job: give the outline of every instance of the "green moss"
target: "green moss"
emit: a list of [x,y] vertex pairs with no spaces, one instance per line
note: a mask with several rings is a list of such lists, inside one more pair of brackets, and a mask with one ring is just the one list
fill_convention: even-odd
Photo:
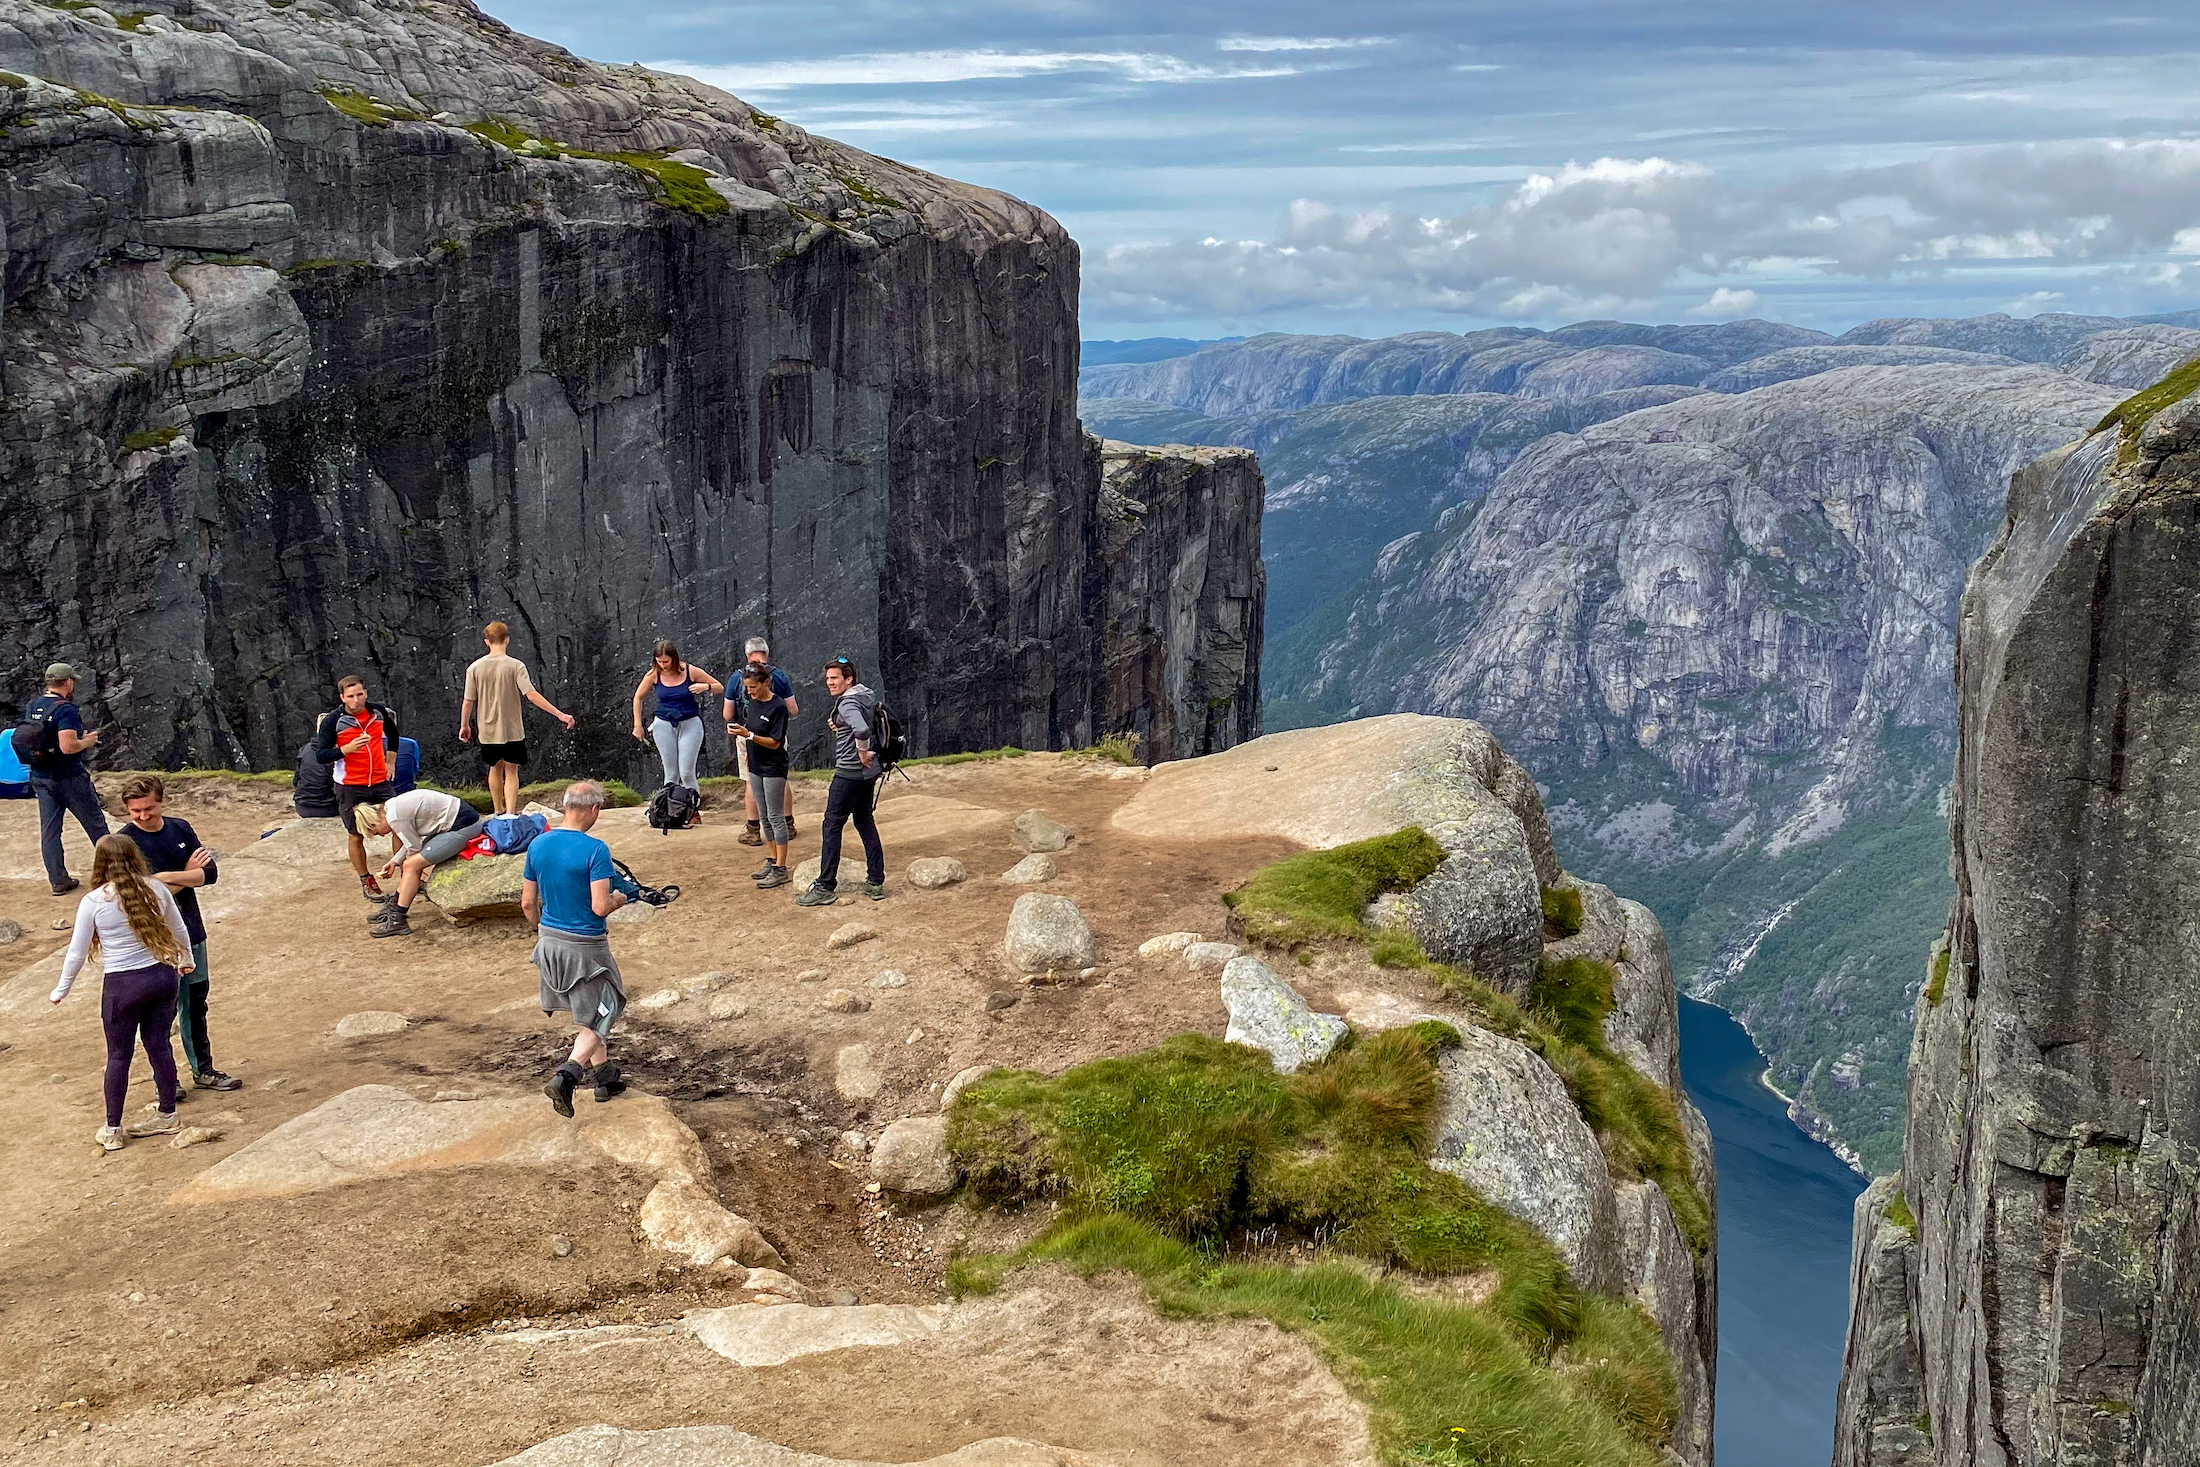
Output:
[[1936,1007],[1943,1001],[1946,983],[1951,961],[1951,952],[1943,946],[1933,957],[1930,978],[1924,995],[1929,1006]]
[[123,453],[132,453],[165,447],[182,435],[181,427],[168,427],[133,433],[125,437],[121,446]]
[[860,178],[852,173],[836,170],[833,176],[852,196],[875,209],[908,211],[910,205],[867,184]]
[[752,108],[751,120],[754,125],[768,132],[776,132],[782,127],[782,119]]
[[904,760],[902,765],[911,767],[931,765],[941,766],[984,761],[992,761],[1024,757],[1027,751],[1014,746],[1004,746],[995,750],[959,752]]
[[1541,891],[1541,904],[1547,930],[1559,937],[1569,937],[1579,934],[1583,925],[1583,907],[1580,892],[1569,888],[1543,887]]
[[191,767],[174,770],[124,771],[103,772],[101,778],[127,778],[140,773],[158,774],[163,780],[171,784],[183,780],[219,780],[270,785],[288,789],[293,781],[292,771],[285,769],[257,772],[238,770]]
[[380,127],[395,122],[417,122],[426,120],[423,114],[413,110],[383,103],[364,93],[339,88],[323,87],[319,93],[328,104],[349,118],[366,126]]
[[2129,1415],[2132,1410],[2132,1404],[2128,1401],[2117,1398],[2105,1398],[2097,1398],[2093,1403],[2093,1409],[2098,1413],[2118,1416]]
[[1411,827],[1390,835],[1296,856],[1257,872],[1246,884],[1224,896],[1224,902],[1235,912],[1249,941],[1287,949],[1307,942],[1366,936],[1363,914],[1368,904],[1384,893],[1409,888],[1430,875],[1445,858],[1441,847],[1420,828]]
[[2137,439],[2149,420],[2165,408],[2200,391],[2200,356],[2179,366],[2155,384],[2125,400],[2107,414],[2094,428],[2094,432],[2106,431],[2113,427],[2121,430],[2123,442],[2118,458],[2127,458],[2136,452]]
[[295,277],[318,271],[335,269],[366,268],[372,263],[364,259],[314,258],[293,263],[282,272],[287,277]]
[[[556,809],[571,780],[552,780],[524,785],[518,790],[522,805],[533,801]],[[494,801],[486,787],[481,785],[454,787],[423,779],[419,786],[455,795],[485,814],[494,811]],[[601,780],[613,808],[637,806],[644,803],[643,798],[629,786],[619,780]]]
[[0,88],[18,90],[26,88],[28,84],[25,79],[11,72],[0,70]]
[[663,206],[703,218],[728,215],[731,205],[708,186],[709,175],[701,169],[654,153],[630,152],[600,153],[535,136],[502,119],[491,118],[465,125],[465,130],[524,156],[615,162],[635,171],[651,184],[653,197]]
[[1107,734],[1096,743],[1074,752],[1079,756],[1098,759],[1124,766],[1137,766],[1140,762],[1140,736],[1131,730]]
[[1914,1242],[1919,1236],[1918,1222],[1904,1194],[1898,1190],[1883,1210],[1886,1220],[1907,1233]]

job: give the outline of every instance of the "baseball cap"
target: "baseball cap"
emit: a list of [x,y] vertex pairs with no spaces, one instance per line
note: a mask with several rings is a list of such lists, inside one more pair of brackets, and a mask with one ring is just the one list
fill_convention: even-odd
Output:
[[60,661],[46,666],[44,680],[49,683],[78,679],[80,675],[68,664]]

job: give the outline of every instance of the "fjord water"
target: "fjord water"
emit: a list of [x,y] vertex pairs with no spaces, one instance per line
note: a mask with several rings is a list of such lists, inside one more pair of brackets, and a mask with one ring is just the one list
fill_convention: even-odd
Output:
[[1717,1156],[1719,1239],[1719,1341],[1715,1454],[1722,1467],[1824,1467],[1831,1459],[1833,1418],[1846,1326],[1852,1207],[1865,1182],[1827,1148],[1804,1135],[1787,1117],[1785,1106],[1759,1082],[1766,1063],[1742,1027],[1721,1008],[1682,997],[1680,1019],[1684,1085],[1712,1130]]

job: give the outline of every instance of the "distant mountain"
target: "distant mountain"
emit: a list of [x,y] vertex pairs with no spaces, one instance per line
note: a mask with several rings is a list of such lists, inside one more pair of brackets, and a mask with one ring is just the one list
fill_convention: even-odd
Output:
[[1122,363],[1144,363],[1190,354],[1207,345],[1227,344],[1243,338],[1223,338],[1212,342],[1180,338],[1144,338],[1124,341],[1090,340],[1080,342],[1081,362],[1086,366]]

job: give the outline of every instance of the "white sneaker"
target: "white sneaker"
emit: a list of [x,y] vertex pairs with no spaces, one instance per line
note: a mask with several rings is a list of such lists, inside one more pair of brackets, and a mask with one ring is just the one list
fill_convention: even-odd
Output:
[[103,1149],[110,1152],[122,1150],[128,1142],[121,1127],[103,1126],[98,1131],[95,1138]]
[[177,1133],[180,1128],[179,1120],[174,1112],[163,1114],[157,1113],[149,1118],[129,1123],[126,1129],[129,1136],[144,1137]]

